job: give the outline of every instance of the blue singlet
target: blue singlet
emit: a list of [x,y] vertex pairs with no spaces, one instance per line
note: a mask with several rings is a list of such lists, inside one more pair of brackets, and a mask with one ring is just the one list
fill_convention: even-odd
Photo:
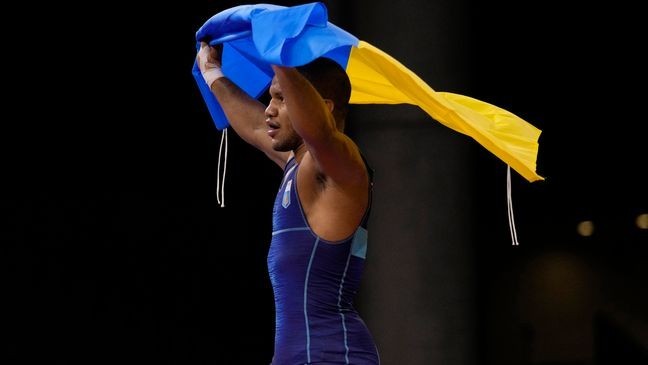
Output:
[[318,237],[310,228],[304,216],[298,196],[296,180],[298,165],[293,157],[286,165],[283,179],[273,208],[273,234],[268,256],[268,269],[274,292],[276,316],[275,348],[272,365],[337,364],[375,365],[380,363],[375,344],[365,324],[353,306],[353,299],[358,290],[363,269],[367,244],[367,223],[371,202],[371,190],[368,210],[360,226],[352,236],[340,242],[331,242]]

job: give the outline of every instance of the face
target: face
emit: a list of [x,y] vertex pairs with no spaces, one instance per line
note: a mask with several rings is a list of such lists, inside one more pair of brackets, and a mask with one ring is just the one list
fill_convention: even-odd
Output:
[[265,111],[266,120],[266,124],[268,128],[268,135],[272,140],[272,146],[274,150],[284,152],[296,150],[303,142],[301,137],[295,132],[289,119],[285,101],[279,84],[274,77],[269,90],[271,99]]

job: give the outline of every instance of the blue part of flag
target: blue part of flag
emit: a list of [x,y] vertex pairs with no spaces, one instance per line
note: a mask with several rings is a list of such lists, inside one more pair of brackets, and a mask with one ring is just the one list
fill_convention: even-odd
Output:
[[[295,67],[305,64],[319,57],[330,57],[346,69],[351,47],[357,45],[359,41],[356,37],[328,21],[327,9],[323,3],[316,2],[292,7],[284,7],[270,4],[242,5],[225,10],[211,17],[196,33],[197,48],[202,40],[212,45],[223,44],[222,69],[225,75],[253,98],[258,98],[270,85],[273,74],[270,64]],[[226,128],[229,124],[217,100],[204,81],[196,63],[194,63],[193,74],[213,120],[219,130]]]

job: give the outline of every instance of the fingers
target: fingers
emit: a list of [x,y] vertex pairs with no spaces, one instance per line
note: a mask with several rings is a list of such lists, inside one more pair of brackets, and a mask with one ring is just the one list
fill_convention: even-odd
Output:
[[214,60],[221,64],[222,59],[222,55],[223,45],[221,44],[216,44],[218,45],[210,46],[210,57]]
[[225,77],[221,69],[220,53],[219,50],[223,47],[213,47],[205,42],[200,42],[200,48],[196,56],[197,62],[202,75],[205,81],[210,88],[214,82],[220,78]]
[[214,46],[210,46],[207,42],[201,41],[200,44],[200,50],[198,51],[197,58],[202,65],[204,65],[208,63],[218,65],[216,66],[221,67],[222,51],[223,46],[220,44]]
[[223,44],[221,43],[222,44],[218,44],[211,47],[214,48],[218,54],[219,60],[221,56],[223,51]]
[[205,72],[205,65],[208,61],[209,55],[209,50],[207,45],[202,42],[201,41],[201,46],[196,56],[197,61],[201,71]]

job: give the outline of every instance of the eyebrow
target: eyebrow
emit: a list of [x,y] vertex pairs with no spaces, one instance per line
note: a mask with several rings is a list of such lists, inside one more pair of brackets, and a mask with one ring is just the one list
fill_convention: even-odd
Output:
[[273,88],[272,85],[269,89],[269,95],[272,96],[278,95],[282,95],[282,94],[281,90],[277,90],[276,88]]

